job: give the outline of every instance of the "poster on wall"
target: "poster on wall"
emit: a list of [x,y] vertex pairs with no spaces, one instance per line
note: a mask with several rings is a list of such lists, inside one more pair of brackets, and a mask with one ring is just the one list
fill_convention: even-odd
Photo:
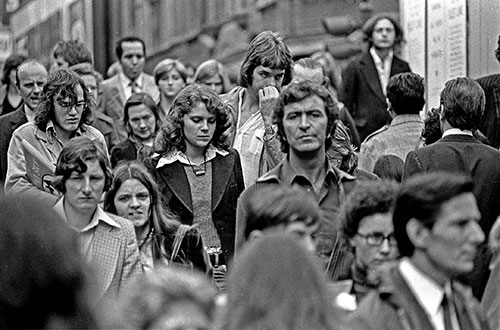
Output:
[[402,6],[401,14],[407,42],[405,50],[408,54],[408,60],[413,71],[423,75],[426,81],[427,87],[426,107],[428,111],[430,108],[439,106],[439,95],[446,81],[461,76],[467,76],[467,33],[466,0],[401,0]]

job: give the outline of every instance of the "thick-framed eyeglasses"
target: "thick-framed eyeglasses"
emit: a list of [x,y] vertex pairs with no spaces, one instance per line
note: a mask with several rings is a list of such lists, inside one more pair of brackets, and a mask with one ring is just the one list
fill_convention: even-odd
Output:
[[85,100],[78,101],[74,103],[61,100],[56,100],[56,102],[64,111],[69,112],[73,107],[79,112],[83,111],[83,108],[84,110],[86,104]]
[[393,234],[390,234],[386,236],[381,233],[377,232],[373,232],[375,233],[371,233],[364,235],[360,233],[355,234],[365,239],[367,244],[371,246],[377,247],[381,245],[385,241],[383,240],[388,240],[389,245],[392,246],[396,246],[397,242]]

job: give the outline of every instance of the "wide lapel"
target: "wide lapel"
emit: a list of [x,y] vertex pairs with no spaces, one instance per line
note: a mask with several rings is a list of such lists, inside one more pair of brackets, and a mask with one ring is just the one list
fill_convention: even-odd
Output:
[[182,165],[179,161],[175,161],[174,163],[162,166],[162,167],[156,170],[160,173],[159,178],[164,180],[167,185],[168,185],[172,192],[180,201],[189,212],[193,213],[191,192],[189,182],[186,174]]
[[106,293],[112,282],[114,277],[118,261],[118,257],[120,254],[120,247],[121,241],[119,237],[117,237],[112,227],[106,224],[100,222],[96,228],[92,245],[92,251],[91,264],[95,272],[97,280],[97,291],[99,296],[98,300]]
[[360,62],[361,66],[360,70],[365,79],[366,82],[372,91],[374,95],[384,102],[385,102],[385,96],[384,96],[378,73],[373,60],[369,52],[366,52],[361,58]]
[[215,210],[222,198],[228,184],[229,180],[231,176],[235,158],[233,154],[230,154],[224,157],[218,154],[212,161],[212,210]]
[[11,117],[10,120],[11,126],[11,130],[12,132],[18,128],[20,126],[26,123],[27,121],[27,119],[24,113],[24,104],[19,108],[17,109]]
[[405,68],[406,67],[405,62],[400,59],[395,55],[394,54],[393,60],[391,66],[391,70],[390,75],[391,77],[396,74],[405,72],[406,71]]

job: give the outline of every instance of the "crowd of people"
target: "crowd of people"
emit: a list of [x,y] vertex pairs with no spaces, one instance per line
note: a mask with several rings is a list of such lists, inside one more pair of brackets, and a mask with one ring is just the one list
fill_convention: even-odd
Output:
[[424,115],[426,81],[396,54],[404,32],[391,15],[377,14],[363,26],[367,49],[343,69],[327,51],[295,59],[281,34],[270,31],[260,32],[250,43],[242,61],[237,84],[222,63],[212,59],[202,62],[191,75],[182,59],[161,59],[150,75],[145,72],[146,44],[137,36],[126,36],[116,42],[117,61],[104,79],[94,68],[90,51],[82,41],[59,41],[52,51],[53,64],[48,70],[37,60],[14,54],[5,63],[0,91],[0,167],[2,183],[0,247],[0,328],[123,328],[146,329],[279,329],[342,329],[461,330],[498,329],[500,325],[500,155],[493,119],[499,120],[498,90],[486,87],[497,76],[477,81],[467,77],[452,78],[443,86],[439,103]]

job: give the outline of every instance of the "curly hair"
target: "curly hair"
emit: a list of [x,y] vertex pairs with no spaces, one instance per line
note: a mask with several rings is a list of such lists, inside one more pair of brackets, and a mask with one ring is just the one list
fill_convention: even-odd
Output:
[[76,103],[77,101],[77,86],[82,87],[85,102],[84,111],[83,109],[79,126],[80,128],[84,124],[91,124],[93,116],[93,109],[95,105],[95,102],[92,96],[88,91],[83,80],[72,71],[64,69],[60,69],[50,74],[47,82],[43,89],[41,100],[37,108],[37,113],[34,121],[36,125],[40,130],[45,131],[49,120],[55,121],[55,110],[54,103],[57,98],[70,98],[71,102]]
[[263,31],[252,40],[246,53],[240,70],[240,85],[243,87],[247,87],[252,85],[252,74],[256,67],[260,65],[273,69],[282,69],[285,71],[282,85],[286,85],[290,83],[292,79],[292,67],[293,59],[290,51],[284,42],[283,37],[277,33],[269,31]]
[[278,130],[276,135],[280,138],[282,152],[288,153],[289,149],[289,145],[286,138],[283,125],[284,109],[286,105],[293,103],[299,102],[310,96],[316,95],[324,101],[325,105],[325,112],[328,120],[327,127],[327,137],[325,143],[325,150],[329,149],[332,143],[332,139],[331,138],[335,130],[337,119],[339,119],[339,112],[338,103],[325,86],[309,81],[303,81],[301,82],[293,82],[284,88],[280,95],[279,105],[274,109],[273,116],[273,123],[277,125]]
[[55,46],[52,53],[54,59],[60,56],[68,63],[69,67],[80,63],[88,63],[92,64],[93,62],[91,53],[85,44],[77,40],[72,40],[68,41],[59,41]]
[[206,107],[208,112],[216,116],[216,128],[210,144],[221,149],[227,149],[229,146],[228,136],[224,132],[231,126],[229,116],[230,110],[229,106],[223,103],[219,97],[214,91],[207,87],[194,84],[190,85],[183,89],[175,99],[168,112],[168,115],[164,125],[157,135],[154,145],[155,152],[162,154],[176,150],[184,152],[186,148],[183,126],[183,117],[187,114],[199,103],[203,103]]
[[375,26],[381,19],[386,19],[390,21],[394,27],[395,33],[395,39],[394,46],[400,45],[404,40],[404,33],[400,25],[395,17],[389,13],[380,13],[373,16],[364,23],[362,30],[364,35],[364,39],[368,44],[371,48],[373,44],[372,38]]
[[394,181],[368,181],[359,183],[348,196],[341,207],[340,213],[342,230],[346,237],[351,238],[357,233],[360,224],[363,219],[371,215],[378,213],[385,213],[393,211],[399,189],[399,185]]

